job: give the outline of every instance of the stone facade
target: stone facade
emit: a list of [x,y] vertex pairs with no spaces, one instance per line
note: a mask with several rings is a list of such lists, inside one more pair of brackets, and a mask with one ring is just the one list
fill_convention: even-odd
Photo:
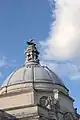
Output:
[[[56,120],[60,119],[61,120],[68,120],[68,119],[72,120],[76,120],[76,116],[73,105],[73,98],[72,100],[69,96],[65,95],[64,94],[65,98],[65,99],[63,98],[63,106],[62,103],[62,99],[61,99],[63,95],[61,94],[63,93],[58,92],[58,98],[56,99],[55,100],[54,95],[52,91],[49,91],[48,93],[47,89],[44,91],[39,89],[35,89],[31,88],[33,89],[27,89],[24,91],[20,90],[14,93],[15,92],[11,93],[8,93],[4,95],[0,95],[0,103],[1,109],[2,109],[7,113],[11,115],[16,117],[16,119],[27,120],[54,120],[52,119]],[[67,98],[67,104],[66,103],[66,96]],[[67,107],[65,106],[67,105]]]
[[36,44],[35,44],[32,39],[29,43],[28,41],[28,47],[25,52],[25,63],[24,67],[21,68],[12,73],[9,77],[5,80],[0,89],[0,108],[2,112],[1,111],[0,116],[1,120],[43,120],[78,120],[79,118],[76,112],[75,111],[73,104],[74,100],[69,95],[69,91],[59,77],[47,67],[42,67],[39,62],[39,57],[38,59],[39,52],[37,51]]

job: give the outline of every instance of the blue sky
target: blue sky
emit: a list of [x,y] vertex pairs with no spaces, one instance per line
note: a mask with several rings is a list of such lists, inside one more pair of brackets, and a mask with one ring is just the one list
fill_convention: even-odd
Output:
[[[7,60],[6,61],[11,64],[15,64],[11,62],[14,62],[12,61],[16,60],[17,67],[18,66],[24,63],[24,58],[25,42],[30,39],[35,39],[37,43],[41,40],[45,40],[47,38],[49,30],[50,23],[51,21],[50,8],[48,2],[46,2],[46,0],[42,1],[44,0],[38,1],[40,0],[35,0],[35,2],[34,2],[31,0],[23,0],[25,1],[19,0],[15,1],[17,0],[12,1],[8,0],[9,1],[4,0],[2,1],[0,1],[0,58],[3,59],[3,57],[6,57]],[[9,73],[10,69],[9,70],[1,69],[2,72],[6,74]]]
[[[52,22],[52,11],[49,3],[48,0],[34,0],[36,1],[30,0],[12,0],[14,1],[8,0],[4,0],[0,1],[0,83],[2,83],[9,74],[16,68],[24,64],[24,52],[26,44],[25,44],[27,40],[34,38],[35,40],[38,45],[38,47],[42,55],[41,45],[40,47],[39,41],[46,41],[49,35],[50,29]],[[67,71],[68,71],[69,68],[72,70],[71,66],[68,68],[67,69],[67,65],[70,65],[69,62],[59,63],[55,62],[52,60],[49,65],[54,66],[54,68],[57,70],[54,70],[63,80],[65,84],[69,89],[70,90],[70,94],[75,100],[75,105],[78,109],[79,113],[80,111],[80,97],[79,93],[80,89],[80,80],[71,80]],[[72,67],[77,69],[77,68],[72,62]],[[61,71],[57,69],[60,67],[61,69]],[[79,62],[77,66],[79,66],[80,64]],[[74,73],[75,71],[75,70],[73,71]],[[77,57],[76,59],[78,59]],[[65,66],[66,63],[66,67]],[[42,58],[41,59],[42,61]]]

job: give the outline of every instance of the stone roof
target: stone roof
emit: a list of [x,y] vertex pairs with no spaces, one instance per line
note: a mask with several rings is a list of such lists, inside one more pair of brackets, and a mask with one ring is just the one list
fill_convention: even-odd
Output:
[[34,83],[32,82],[39,82],[40,84],[40,82],[44,83],[48,82],[46,83],[51,83],[58,84],[64,86],[64,85],[61,79],[53,72],[47,67],[44,67],[39,65],[35,66],[34,65],[32,66],[27,68],[26,66],[25,68],[25,66],[11,73],[8,77],[4,82],[1,87],[12,85],[26,82],[26,83],[30,82]]

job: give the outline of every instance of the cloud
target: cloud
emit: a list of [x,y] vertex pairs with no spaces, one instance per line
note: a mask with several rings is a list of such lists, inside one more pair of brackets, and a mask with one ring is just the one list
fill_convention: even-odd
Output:
[[52,16],[53,20],[51,25],[48,38],[44,41],[40,41],[42,54],[41,57],[44,62],[43,63],[50,67],[55,73],[63,77],[67,76],[69,79],[74,80],[79,80],[80,78],[80,13],[79,15],[80,9],[80,0],[49,0],[50,5],[52,10]]
[[0,58],[0,68],[5,68],[16,67],[17,65],[16,64],[16,60],[9,60],[7,57],[3,56]]
[[0,78],[1,78],[5,76],[3,70],[4,72],[6,68],[7,69],[16,68],[17,67],[16,60],[13,59],[13,60],[6,58],[8,57],[3,56],[1,57],[0,58]]
[[80,64],[78,67],[76,64],[72,63],[72,61],[59,62],[49,61],[41,61],[41,64],[47,66],[54,72],[62,78],[67,77],[71,80],[80,80]]
[[[80,13],[79,15],[80,11],[80,0],[56,0],[55,8],[55,12],[53,7],[55,2],[52,2],[55,0],[49,0],[50,3],[51,1],[52,7],[52,13],[53,21],[51,25],[50,33],[46,41],[47,42],[40,42],[44,49],[43,48],[44,54],[43,52],[44,56],[43,54],[44,59],[55,59],[62,60],[71,59],[75,57],[80,56]],[[55,20],[57,21],[54,21],[54,16],[56,17]]]
[[[14,59],[9,59],[8,57],[4,56],[0,56],[0,81],[3,77],[4,80],[9,71],[15,69],[17,66],[18,68],[17,61]],[[1,81],[0,84],[2,84]],[[7,74],[6,72],[7,70]]]
[[56,73],[58,72],[58,67],[60,66],[56,63],[48,61],[46,61],[44,60],[40,62],[42,66],[47,66]]

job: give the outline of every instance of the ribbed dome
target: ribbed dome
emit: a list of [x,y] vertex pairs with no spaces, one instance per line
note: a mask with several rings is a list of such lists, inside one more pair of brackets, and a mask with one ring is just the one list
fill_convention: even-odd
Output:
[[1,87],[3,87],[17,84],[26,83],[31,83],[29,82],[34,83],[32,82],[41,83],[51,83],[58,84],[62,86],[64,86],[64,85],[61,79],[53,72],[47,67],[43,67],[40,65],[38,57],[39,53],[37,50],[36,46],[34,45],[36,45],[33,41],[32,39],[29,43],[28,41],[28,46],[25,52],[25,65],[19,69],[18,69],[10,74],[9,76],[4,82]]
[[31,67],[25,67],[25,66],[11,73],[8,77],[4,82],[1,87],[7,86],[11,85],[18,84],[26,82],[26,83],[29,82],[39,82],[44,83],[42,82],[47,83],[45,82],[57,84],[64,86],[64,85],[61,79],[53,72],[47,67],[43,67],[39,65],[34,66],[34,65],[29,66]]

